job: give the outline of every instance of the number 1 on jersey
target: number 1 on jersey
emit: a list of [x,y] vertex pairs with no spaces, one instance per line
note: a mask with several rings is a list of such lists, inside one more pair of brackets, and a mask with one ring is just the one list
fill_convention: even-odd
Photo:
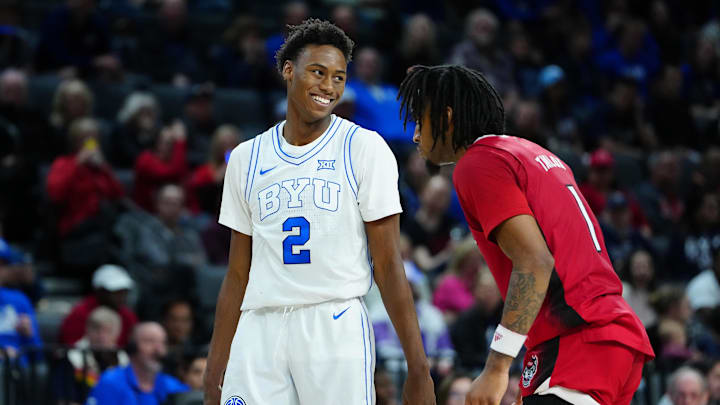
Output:
[[283,224],[283,231],[286,232],[295,231],[295,229],[299,229],[299,235],[288,235],[283,241],[283,260],[285,264],[301,264],[310,263],[310,250],[306,249],[302,249],[295,253],[293,251],[293,246],[303,246],[310,239],[310,225],[306,218],[302,217],[290,217],[285,220]]
[[573,196],[587,225],[589,231],[594,245],[597,252],[601,252],[601,247],[598,239],[596,234],[594,226],[582,201],[578,193],[575,189],[573,185],[568,185],[566,186]]

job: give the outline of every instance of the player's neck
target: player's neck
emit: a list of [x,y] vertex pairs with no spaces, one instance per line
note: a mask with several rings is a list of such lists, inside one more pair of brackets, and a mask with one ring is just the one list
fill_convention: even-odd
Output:
[[283,128],[283,136],[288,143],[292,145],[299,146],[305,145],[310,143],[322,135],[328,127],[331,121],[331,117],[329,116],[319,120],[311,122],[305,121],[295,109],[289,107],[286,118],[286,122]]

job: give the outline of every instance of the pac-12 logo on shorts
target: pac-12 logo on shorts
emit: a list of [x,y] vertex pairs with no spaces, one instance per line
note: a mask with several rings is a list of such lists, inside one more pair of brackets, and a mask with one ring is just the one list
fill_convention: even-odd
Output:
[[247,405],[246,403],[241,397],[237,396],[232,396],[226,401],[225,401],[224,405]]
[[529,387],[532,379],[537,372],[538,364],[538,359],[536,355],[531,355],[531,361],[527,362],[527,363],[522,373],[522,385],[525,389]]

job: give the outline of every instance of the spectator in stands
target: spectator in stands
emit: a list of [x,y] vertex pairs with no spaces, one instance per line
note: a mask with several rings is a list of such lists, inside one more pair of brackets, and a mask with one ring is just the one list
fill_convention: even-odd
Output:
[[24,72],[14,69],[5,69],[0,76],[0,220],[3,224],[3,235],[19,242],[30,242],[39,224],[38,201],[37,197],[33,192],[39,181],[37,171],[42,156],[47,162],[53,150],[57,151],[62,150],[57,145],[53,146],[50,142],[46,145],[44,141],[51,141],[47,124],[43,116],[29,105],[27,76]]
[[711,266],[691,279],[687,287],[687,295],[690,301],[690,306],[697,312],[700,317],[705,318],[710,314],[706,313],[716,308],[720,307],[720,246],[713,249],[713,261]]
[[447,212],[450,203],[451,193],[451,183],[445,176],[436,175],[428,180],[420,195],[420,206],[414,216],[407,218],[403,226],[403,230],[410,238],[414,247],[413,260],[422,271],[427,272],[434,271],[442,267],[449,259],[452,253],[452,246],[450,232],[454,225],[454,221],[449,216]]
[[[648,163],[651,178],[638,186],[636,190],[638,201],[649,222],[653,232],[657,234],[669,234],[682,220],[685,210],[685,206],[680,186],[680,160],[677,153],[673,151],[663,151],[650,156]],[[676,277],[681,275],[675,274]]]
[[709,397],[708,386],[704,376],[695,369],[687,367],[681,367],[670,376],[668,386],[667,393],[672,405],[707,405]]
[[534,45],[529,33],[521,26],[515,26],[509,33],[508,43],[507,47],[514,67],[515,67],[514,80],[518,88],[518,92],[524,97],[535,98],[539,97],[541,88],[538,79],[542,68],[543,56],[539,50]]
[[593,40],[591,27],[587,20],[578,16],[571,24],[569,33],[565,37],[565,53],[559,56],[559,65],[563,70],[570,85],[567,90],[571,93],[571,98],[581,105],[585,114],[592,110],[592,105],[596,103],[603,89],[601,75],[593,60]]
[[58,86],[53,97],[52,104],[52,110],[49,119],[52,132],[45,138],[50,147],[56,149],[51,151],[53,157],[63,153],[68,150],[67,145],[68,130],[71,124],[77,119],[89,117],[92,115],[94,100],[93,95],[89,88],[83,81],[74,79],[64,81]]
[[581,104],[572,97],[565,71],[557,65],[547,65],[539,71],[537,78],[541,102],[542,114],[549,129],[559,143],[568,148],[577,148],[581,145],[580,130]]
[[[659,144],[663,147],[667,148],[679,146],[683,146],[695,148],[699,145],[695,123],[691,115],[690,104],[683,92],[684,85],[683,73],[679,67],[669,65],[662,68],[652,90],[652,95],[648,108],[648,116],[654,128]],[[682,137],[677,136],[682,133]]]
[[189,390],[187,386],[173,377],[163,372],[161,360],[167,354],[166,335],[161,325],[153,322],[147,322],[136,325],[131,338],[130,366],[113,368],[103,373],[98,383],[93,389],[87,401],[87,405],[138,405],[142,404],[153,405],[161,405],[169,395]]
[[21,24],[25,15],[25,10],[19,1],[5,1],[0,6],[0,21],[2,21],[3,28],[0,32],[0,49],[4,49],[0,54],[0,66],[5,67],[10,67],[23,69],[31,67],[32,53],[33,50],[31,44],[34,33],[25,28],[26,24]]
[[32,259],[30,255],[12,247],[4,239],[0,237],[0,279],[5,287],[18,290],[28,297],[34,305],[40,299],[43,293],[43,287],[41,281],[35,272]]
[[120,240],[121,259],[138,282],[141,292],[141,303],[138,307],[145,311],[144,318],[154,318],[160,316],[159,310],[168,295],[189,296],[194,282],[194,272],[206,264],[206,258],[202,243],[197,232],[182,220],[185,196],[182,188],[173,184],[168,184],[161,187],[156,194],[155,216],[141,211],[129,212],[120,217],[114,229],[116,237]]
[[127,304],[128,294],[135,284],[125,269],[116,265],[106,264],[98,268],[92,278],[94,292],[75,305],[71,311],[63,321],[60,330],[59,340],[62,344],[73,345],[82,338],[85,333],[88,318],[95,309],[102,306],[112,309],[119,315],[122,321],[122,327],[116,342],[120,348],[127,344],[130,333],[138,320],[136,315]]
[[713,265],[713,253],[716,249],[720,249],[720,202],[716,193],[712,192],[706,192],[689,198],[686,202],[685,217],[682,223],[688,230],[676,229],[669,251],[670,263],[675,267],[684,269],[683,273],[674,276],[686,280],[702,271],[711,269]]
[[191,390],[202,391],[203,387],[203,376],[205,371],[207,360],[207,353],[204,351],[195,350],[188,353],[184,356],[183,362],[181,365],[181,381],[187,385]]
[[698,141],[701,148],[710,144],[717,144],[717,137],[718,119],[720,115],[720,68],[720,51],[716,50],[713,40],[703,35],[699,35],[694,44],[694,49],[689,61],[683,67],[685,89],[691,112],[699,137]]
[[480,372],[483,368],[488,354],[489,338],[500,321],[502,310],[502,297],[489,268],[485,266],[480,272],[474,293],[475,305],[471,308],[461,313],[455,322],[450,325],[450,332],[453,344],[457,354],[457,364],[467,370]]
[[514,105],[513,109],[509,111],[508,117],[510,130],[509,132],[543,146],[549,147],[548,142],[552,135],[547,128],[544,123],[539,103],[537,101],[526,99],[528,100],[517,100]]
[[403,129],[403,123],[396,113],[400,105],[397,99],[398,88],[382,81],[383,62],[382,57],[376,48],[366,47],[358,50],[354,58],[354,72],[347,84],[344,97],[353,100],[354,112],[351,119],[359,125],[377,132],[389,143],[397,149],[404,145],[408,148],[413,128]]
[[[671,371],[693,354],[688,352],[689,339],[686,330],[690,323],[692,312],[688,299],[682,286],[668,285],[662,285],[650,297],[650,303],[657,315],[657,321],[646,328],[654,352],[658,354],[657,363],[658,368],[665,372]],[[665,343],[669,343],[667,349]]]
[[438,47],[436,35],[437,28],[434,22],[425,14],[415,14],[408,19],[405,23],[402,38],[397,48],[393,54],[394,59],[389,64],[389,75],[390,83],[398,87],[406,75],[408,68],[415,65],[436,65],[441,63],[440,51]]
[[420,195],[422,191],[431,177],[425,159],[421,156],[417,150],[410,150],[405,160],[404,165],[400,171],[399,189],[400,191],[403,209],[403,215],[401,218],[403,228],[406,221],[410,218],[414,217],[420,207]]
[[[590,164],[587,181],[580,185],[581,192],[587,201],[594,214],[602,219],[604,213],[610,196],[617,189],[615,167],[615,160],[613,156],[607,149],[600,148],[593,151],[590,155]],[[635,200],[627,192],[622,192],[631,215],[631,226],[635,229],[641,230],[644,234],[649,234],[649,230],[648,225],[641,208]]]
[[218,127],[213,136],[210,146],[210,151],[206,163],[197,167],[190,177],[186,185],[188,200],[188,206],[195,215],[202,212],[213,215],[218,211],[226,166],[226,158],[228,153],[239,144],[242,138],[242,132],[235,126],[226,124]]
[[129,363],[129,359],[126,353],[118,349],[117,342],[122,326],[122,321],[118,313],[108,307],[100,306],[92,311],[87,319],[85,333],[82,339],[76,342],[72,349],[68,350],[66,358],[56,369],[52,376],[52,382],[53,398],[64,403],[83,403],[91,389],[96,385],[102,373],[109,368],[118,366],[123,367]]
[[[415,306],[425,351],[429,361],[431,371],[441,376],[445,376],[452,370],[453,360],[455,354],[447,327],[441,312],[429,302],[421,299],[417,280],[409,280],[415,302]],[[396,363],[400,360],[405,360],[400,341],[384,306],[378,305],[369,315],[374,330],[378,360],[384,362]]]
[[[162,324],[167,334],[168,339],[167,343],[168,347],[167,365],[166,369],[171,370],[176,369],[183,364],[183,357],[189,350],[194,348],[195,333],[194,328],[195,321],[193,307],[192,303],[186,299],[182,298],[172,299],[163,305],[162,316]],[[176,376],[181,377],[181,373]]]
[[58,157],[51,166],[47,176],[47,192],[50,200],[54,205],[57,217],[57,232],[60,238],[60,248],[61,260],[67,267],[67,271],[83,277],[99,265],[109,260],[109,239],[108,228],[114,219],[118,204],[124,196],[124,190],[113,174],[111,167],[107,164],[99,146],[99,126],[93,118],[83,118],[72,122],[69,133],[70,154]]
[[266,49],[266,55],[268,59],[268,66],[276,66],[275,57],[276,53],[284,42],[287,32],[287,27],[289,26],[298,25],[309,17],[309,10],[307,4],[303,1],[288,1],[283,8],[283,17],[277,26],[281,27],[281,31],[274,34],[267,38],[265,45]]
[[605,98],[586,121],[583,130],[584,144],[589,147],[595,147],[610,144],[617,150],[635,152],[641,149],[654,149],[657,145],[657,140],[652,126],[646,118],[646,113],[638,87],[638,81],[632,77],[622,76],[612,80]]
[[449,58],[450,63],[463,65],[469,68],[483,72],[487,79],[503,98],[506,110],[512,110],[517,91],[513,76],[514,68],[511,57],[499,46],[498,39],[499,21],[493,13],[486,9],[476,9],[468,15],[465,25],[465,39],[454,47]]
[[157,101],[152,94],[144,92],[134,92],[125,99],[124,104],[117,115],[117,127],[111,141],[111,148],[108,152],[109,159],[115,167],[127,169],[132,168],[140,154],[145,150],[153,148],[160,130],[160,109]]
[[709,362],[710,366],[706,374],[706,378],[708,383],[709,399],[709,405],[720,405],[720,359],[716,358]]
[[632,77],[639,83],[642,94],[646,95],[650,80],[660,67],[659,51],[656,42],[647,29],[647,25],[643,21],[635,19],[628,19],[619,25],[617,47],[611,47],[600,55],[596,62],[600,69],[609,77]]
[[279,82],[278,77],[272,66],[267,63],[267,57],[265,53],[265,44],[260,27],[256,19],[250,16],[238,16],[223,35],[224,44],[212,47],[211,54],[215,82],[220,86],[238,88],[250,88],[262,91],[266,91],[278,86]]
[[65,150],[66,139],[53,137],[49,130],[49,125],[47,117],[43,117],[42,113],[31,105],[28,94],[28,77],[26,73],[20,70],[9,68],[0,73],[0,116],[15,127],[19,133],[18,145],[19,158],[23,158],[28,164],[33,165],[51,162],[53,158]]
[[375,377],[376,405],[399,405],[397,398],[397,387],[391,375],[387,369],[377,366],[375,372]]
[[193,47],[192,38],[187,22],[188,16],[186,0],[160,0],[157,15],[157,22],[151,27],[146,28],[140,40],[139,54],[132,65],[136,71],[140,71],[151,76],[154,80],[167,83],[171,83],[179,87],[184,87],[204,78],[199,58]]
[[443,379],[438,388],[438,405],[461,405],[465,404],[465,396],[469,393],[473,379],[469,375],[462,373],[453,373]]
[[210,151],[210,143],[212,136],[218,127],[218,123],[216,122],[213,102],[214,96],[214,87],[209,84],[192,86],[188,91],[185,102],[183,121],[187,129],[188,145],[188,161],[191,166],[198,166],[205,162]]
[[649,326],[655,323],[657,316],[654,310],[650,305],[650,296],[654,289],[655,275],[653,259],[649,252],[645,250],[636,250],[630,254],[623,280],[623,297],[633,309],[645,326]]
[[433,304],[442,311],[447,324],[452,324],[460,313],[465,311],[472,307],[475,301],[474,296],[479,274],[485,263],[476,243],[471,239],[466,239],[454,248],[451,259],[444,276],[440,277],[433,295]]
[[[0,245],[0,357],[7,356],[12,359],[18,359],[23,364],[30,360],[39,358],[38,353],[28,352],[42,347],[42,343],[33,307],[30,301],[22,292],[7,288],[5,279],[8,273],[4,268],[6,263],[12,260],[13,251],[7,245]],[[4,244],[4,241],[0,240],[0,244]]]
[[38,71],[55,71],[66,77],[83,76],[101,74],[116,77],[120,74],[122,66],[120,60],[111,53],[111,37],[108,25],[95,9],[95,0],[67,0],[65,5],[59,7],[48,16],[43,25],[35,59],[35,66]]
[[154,199],[160,188],[165,184],[183,182],[188,169],[187,158],[186,127],[181,121],[175,121],[174,123],[162,129],[155,140],[153,149],[144,150],[138,157],[135,163],[134,201],[142,208],[148,212],[155,212]]
[[[627,266],[627,262],[633,252],[637,250],[646,250],[651,251],[652,247],[651,243],[644,233],[639,230],[633,222],[633,215],[632,206],[625,194],[619,191],[615,191],[610,194],[605,202],[604,214],[600,219],[600,223],[605,239],[606,248],[609,255],[616,270],[621,270]],[[583,190],[583,194],[589,202],[593,197],[588,197]]]

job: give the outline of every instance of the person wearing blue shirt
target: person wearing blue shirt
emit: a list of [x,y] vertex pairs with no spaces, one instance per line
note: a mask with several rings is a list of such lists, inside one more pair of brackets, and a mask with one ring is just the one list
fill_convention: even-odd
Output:
[[130,343],[126,349],[130,355],[130,366],[112,368],[103,373],[98,384],[94,387],[86,401],[86,405],[158,405],[163,404],[170,394],[188,391],[188,387],[175,378],[162,372],[162,358],[167,355],[166,333],[160,324],[153,322],[145,322],[137,325],[132,334]]
[[393,147],[397,148],[398,144],[404,145],[414,149],[414,145],[409,142],[414,131],[414,125],[409,125],[403,129],[403,122],[397,113],[400,104],[396,97],[398,89],[393,85],[381,82],[382,64],[382,58],[376,49],[369,47],[359,49],[354,61],[354,76],[348,81],[344,95],[354,100],[354,113],[352,120],[363,127],[376,131]]
[[20,254],[9,246],[4,240],[0,238],[0,349],[11,358],[18,358],[21,365],[25,365],[27,361],[37,357],[39,353],[28,353],[28,350],[41,347],[42,343],[38,332],[39,330],[33,307],[29,299],[20,291],[3,287],[10,271],[9,266],[21,260]]

